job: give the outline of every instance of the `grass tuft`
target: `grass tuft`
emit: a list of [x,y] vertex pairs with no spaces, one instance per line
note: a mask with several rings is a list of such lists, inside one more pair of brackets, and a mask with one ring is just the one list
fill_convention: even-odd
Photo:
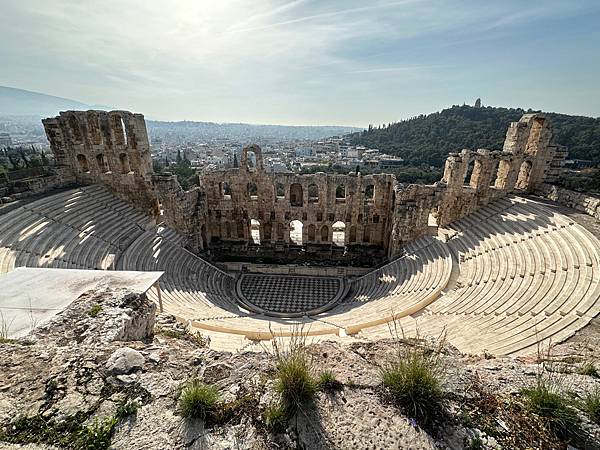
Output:
[[102,306],[99,304],[94,304],[88,311],[88,315],[91,317],[97,317],[98,315],[102,310]]
[[571,406],[570,401],[559,392],[557,385],[545,379],[540,377],[533,388],[526,388],[521,391],[528,410],[543,419],[547,429],[561,439],[566,439],[573,435],[578,428],[578,420],[576,412]]
[[581,375],[591,376],[596,378],[600,378],[600,375],[597,370],[593,362],[591,361],[586,361],[578,368],[577,373]]
[[342,388],[342,383],[335,378],[335,376],[331,370],[323,370],[319,375],[319,379],[318,383],[320,389],[327,390],[338,390]]
[[279,403],[272,403],[264,410],[263,415],[263,420],[268,430],[275,433],[280,433],[284,432],[286,427],[286,423],[288,418],[287,412],[284,406]]
[[[397,347],[397,354],[381,368],[380,375],[381,381],[395,403],[404,410],[407,415],[425,424],[429,424],[443,409],[444,395],[442,387],[443,367],[441,359],[441,353],[446,336],[441,335],[435,348],[429,345],[421,345],[416,342],[408,343],[405,338],[400,338],[394,322],[394,329],[390,328],[390,332],[396,341]],[[417,342],[419,334],[417,329]],[[405,345],[400,345],[403,340]]]
[[587,394],[583,399],[581,403],[581,409],[586,412],[590,419],[595,423],[600,425],[600,391],[597,387],[595,390]]
[[118,407],[115,416],[119,419],[123,419],[132,416],[136,415],[139,408],[138,402],[133,401],[131,402],[121,403]]
[[292,414],[301,406],[312,402],[318,386],[316,381],[313,376],[313,371],[312,362],[306,351],[305,342],[305,336],[300,332],[294,334],[290,340],[288,346],[284,349],[282,344],[274,340],[273,342],[277,380],[276,378],[275,389],[280,394],[283,402],[283,406]]
[[218,390],[215,386],[209,385],[202,382],[196,378],[192,378],[182,390],[179,400],[179,414],[185,418],[191,419],[196,418],[205,419],[208,415],[212,415],[215,411],[216,407],[220,400]]

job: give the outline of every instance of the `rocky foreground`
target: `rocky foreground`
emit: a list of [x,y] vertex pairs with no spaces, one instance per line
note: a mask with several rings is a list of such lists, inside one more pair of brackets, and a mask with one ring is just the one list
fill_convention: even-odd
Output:
[[[171,317],[159,315],[156,321],[155,306],[143,296],[107,289],[86,293],[52,321],[39,327],[22,340],[0,339],[0,448],[23,448],[206,449],[331,448],[335,449],[400,448],[426,449],[533,448],[566,448],[568,443],[576,448],[600,448],[600,430],[593,415],[578,404],[600,386],[595,369],[597,335],[593,329],[544,355],[516,359],[463,355],[445,343],[441,348],[443,409],[427,424],[407,415],[381,384],[380,368],[402,347],[427,345],[419,341],[406,342],[398,338],[372,343],[358,341],[348,344],[329,342],[306,345],[316,378],[321,371],[330,370],[341,384],[320,387],[313,402],[303,405],[278,428],[271,425],[264,412],[276,401],[274,356],[271,350],[233,354],[213,351],[201,336],[191,335]],[[576,415],[576,425],[565,437],[549,426],[547,418],[530,410],[522,391],[543,379],[569,398]],[[178,403],[184,383],[195,377],[219,388],[221,410],[214,420],[185,419],[180,415]]]

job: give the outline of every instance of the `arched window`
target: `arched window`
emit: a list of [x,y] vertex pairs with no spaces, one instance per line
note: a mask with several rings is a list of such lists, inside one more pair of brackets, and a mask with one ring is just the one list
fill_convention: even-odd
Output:
[[109,171],[109,168],[106,159],[103,154],[98,154],[96,157],[98,168],[100,172],[105,173]]
[[245,237],[244,230],[244,225],[242,221],[241,220],[237,222],[237,236],[239,239],[243,239]]
[[250,224],[251,222],[250,233],[252,243],[256,245],[260,245],[261,241],[260,240],[260,223],[259,221],[255,219],[251,219]]
[[123,144],[126,145],[128,144],[128,138],[127,129],[123,118],[121,116],[120,121],[120,123],[122,132],[123,140]]
[[317,185],[313,183],[308,186],[308,197],[309,203],[315,203],[319,201],[319,190]]
[[335,196],[336,194],[336,200],[344,200],[346,197],[346,192],[345,185],[343,184],[341,184],[336,187],[336,191]]
[[280,241],[284,241],[285,237],[284,232],[284,226],[282,223],[278,223],[277,226],[277,239]]
[[367,225],[365,225],[363,231],[363,237],[362,242],[366,243],[370,243],[371,237],[371,231],[369,226]]
[[272,230],[272,226],[270,223],[266,223],[263,227],[263,236],[265,241],[269,241],[271,240]]
[[309,242],[315,242],[316,238],[316,228],[314,224],[310,224],[308,227],[307,232],[307,238]]
[[221,194],[223,198],[228,200],[231,199],[231,189],[229,183],[230,182],[225,181],[220,183],[220,188]]
[[207,249],[208,245],[206,229],[206,225],[202,223],[201,230],[202,247],[205,251]]
[[285,196],[285,192],[284,185],[281,183],[277,183],[276,186],[276,197],[280,198],[284,198]]
[[374,198],[374,185],[371,184],[366,186],[364,195],[365,201],[372,201]]
[[499,164],[498,162],[494,162],[494,164],[491,170],[491,176],[489,186],[491,187],[495,187],[498,176],[499,168]]
[[530,176],[532,165],[531,161],[525,161],[521,164],[516,185],[515,186],[517,189],[526,190],[528,189]]
[[351,243],[355,243],[356,241],[356,226],[354,225],[353,224],[350,228],[349,238],[348,242]]
[[252,182],[247,185],[248,194],[251,200],[257,200],[257,185],[254,183]]
[[84,154],[78,154],[77,156],[77,160],[79,165],[80,171],[85,173],[89,172],[89,168],[88,164],[87,159]]
[[291,206],[303,206],[303,191],[302,186],[298,183],[293,183],[290,187],[290,202]]
[[231,224],[230,222],[226,222],[225,227],[226,233],[226,238],[230,239],[232,236],[232,229]]
[[248,150],[247,153],[246,159],[247,169],[250,170],[254,170],[256,169],[257,161],[256,153],[254,151]]
[[329,241],[329,229],[327,225],[323,225],[321,228],[320,236],[321,240],[321,242],[325,242],[325,243]]
[[126,153],[121,153],[119,156],[119,160],[121,168],[121,173],[124,174],[128,174],[130,171],[130,166],[128,157]]
[[302,245],[303,243],[302,237],[303,231],[303,225],[301,221],[297,220],[290,221],[290,242],[296,245]]
[[342,248],[345,244],[345,229],[346,227],[344,222],[338,221],[332,225],[332,240],[334,245]]
[[469,161],[463,182],[463,184],[467,184],[467,181],[468,179],[470,183],[471,175],[472,175],[475,163],[476,162],[472,159],[469,160]]
[[82,135],[80,127],[79,122],[75,116],[71,115],[69,118],[69,127],[71,131],[73,138],[73,140],[77,142],[81,142],[82,140]]

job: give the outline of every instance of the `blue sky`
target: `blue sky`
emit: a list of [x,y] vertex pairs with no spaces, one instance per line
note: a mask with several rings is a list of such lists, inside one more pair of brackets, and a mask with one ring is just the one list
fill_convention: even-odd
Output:
[[600,117],[600,0],[493,1],[393,0],[353,1],[303,0],[283,1],[261,0],[191,0],[187,1],[129,0],[2,0],[0,20],[0,84],[136,111],[155,119],[294,124],[338,124],[364,126],[370,123],[386,123],[482,98],[484,105],[515,106]]

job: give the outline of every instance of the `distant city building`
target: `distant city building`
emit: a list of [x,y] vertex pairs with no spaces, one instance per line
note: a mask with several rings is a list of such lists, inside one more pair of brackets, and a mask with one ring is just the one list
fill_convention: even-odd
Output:
[[309,157],[316,156],[316,151],[314,148],[310,147],[299,147],[294,150],[296,156],[299,157]]
[[403,165],[404,161],[402,158],[398,158],[388,157],[389,158],[381,159],[379,162],[379,167],[382,169],[389,169],[396,168],[402,165]]
[[0,147],[4,147],[9,146],[12,144],[12,140],[9,133],[0,133]]

